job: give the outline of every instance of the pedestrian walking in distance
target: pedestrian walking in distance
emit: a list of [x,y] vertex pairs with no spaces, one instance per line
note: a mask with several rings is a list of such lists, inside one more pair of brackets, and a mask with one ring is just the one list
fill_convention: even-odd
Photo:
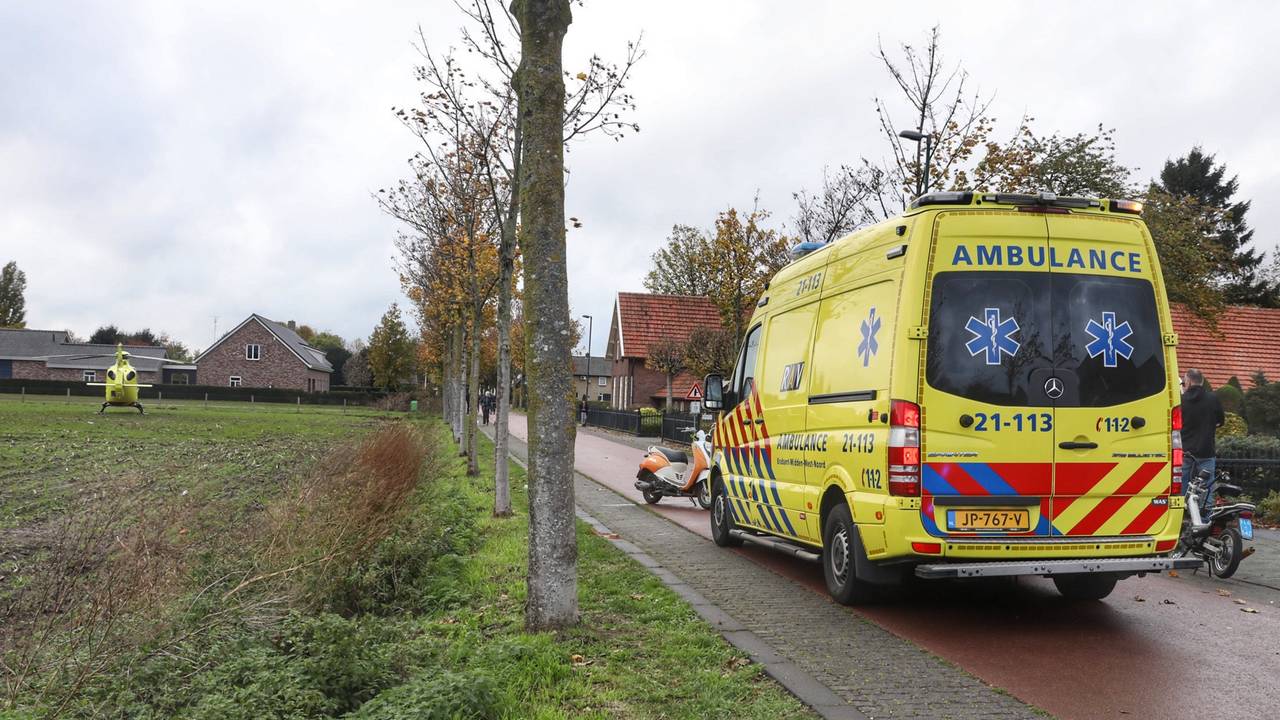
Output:
[[589,408],[587,395],[583,395],[582,399],[579,406],[580,424],[584,426],[587,424],[587,417]]
[[1182,438],[1184,452],[1183,491],[1185,496],[1191,480],[1203,470],[1207,470],[1209,475],[1204,505],[1206,511],[1214,506],[1214,474],[1216,467],[1215,431],[1225,423],[1225,415],[1217,396],[1204,388],[1204,375],[1198,369],[1188,369],[1184,378],[1185,389],[1181,397],[1183,423]]
[[490,395],[486,394],[481,398],[480,405],[482,412],[482,424],[487,425],[489,424],[490,416],[492,405],[492,399]]

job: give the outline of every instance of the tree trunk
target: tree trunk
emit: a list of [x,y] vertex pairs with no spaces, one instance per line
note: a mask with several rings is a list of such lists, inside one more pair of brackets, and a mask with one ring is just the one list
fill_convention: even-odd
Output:
[[453,431],[459,450],[459,455],[466,455],[466,440],[464,432],[466,415],[468,411],[466,406],[465,339],[465,323],[460,316],[456,322],[454,330],[454,356],[455,360],[454,373],[455,380],[454,399],[456,410],[453,425]]
[[467,447],[467,476],[479,476],[477,440],[477,421],[479,413],[479,374],[481,339],[481,327],[483,320],[483,311],[484,299],[476,292],[472,309],[470,355],[468,372],[469,378],[468,388],[470,412],[466,421]]
[[571,358],[572,325],[568,306],[564,203],[563,120],[565,93],[562,70],[562,44],[572,17],[569,0],[513,0],[511,8],[521,30],[521,61],[515,83],[524,142],[519,190],[522,221],[519,234],[524,259],[529,429],[529,554],[525,624],[529,630],[564,628],[578,621],[576,558],[577,554],[573,476],[576,429],[573,417]]
[[511,358],[510,335],[512,290],[519,204],[516,181],[520,173],[521,132],[518,121],[514,130],[512,187],[506,216],[503,221],[499,249],[499,272],[497,322],[498,344],[496,401],[497,405],[494,432],[495,458],[495,494],[494,515],[500,517],[512,515],[509,473],[509,421],[511,382]]
[[671,412],[673,386],[673,376],[669,372],[666,376],[666,394],[665,411],[667,414]]
[[450,331],[450,337],[449,358],[451,383],[449,388],[451,411],[450,425],[455,442],[461,450],[463,444],[462,432],[463,424],[464,406],[460,399],[463,386],[461,373],[462,363],[462,328],[460,323],[456,321]]

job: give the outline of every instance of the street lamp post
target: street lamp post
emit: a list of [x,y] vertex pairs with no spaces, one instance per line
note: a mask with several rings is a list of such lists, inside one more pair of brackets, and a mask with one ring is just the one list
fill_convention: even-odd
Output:
[[591,377],[592,342],[591,340],[592,336],[593,316],[585,314],[581,316],[589,321],[589,325],[587,351],[587,370],[586,393],[589,398],[591,384]]
[[924,164],[923,173],[917,172],[916,183],[916,196],[918,197],[928,192],[930,184],[931,150],[931,135],[917,130],[905,130],[898,133],[899,137],[917,142],[924,141]]

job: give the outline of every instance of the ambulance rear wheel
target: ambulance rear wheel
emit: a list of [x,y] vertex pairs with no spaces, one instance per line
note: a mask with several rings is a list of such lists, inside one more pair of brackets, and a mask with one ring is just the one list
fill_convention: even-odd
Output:
[[870,584],[858,578],[856,572],[857,558],[863,551],[859,535],[847,505],[841,504],[831,509],[824,522],[823,552],[821,558],[827,589],[834,600],[845,605],[863,604],[874,599],[874,592]]
[[1118,579],[1115,575],[1107,574],[1072,574],[1052,577],[1053,581],[1060,594],[1066,599],[1076,601],[1096,601],[1104,599],[1114,590]]
[[742,540],[732,535],[731,531],[736,529],[726,487],[720,477],[715,477],[712,482],[711,523],[712,539],[719,547],[737,547],[743,544]]

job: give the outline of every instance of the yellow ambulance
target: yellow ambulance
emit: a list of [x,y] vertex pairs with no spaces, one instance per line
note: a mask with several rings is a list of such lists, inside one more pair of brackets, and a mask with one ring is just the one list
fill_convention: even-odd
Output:
[[1102,599],[1126,576],[1196,566],[1199,560],[1167,556],[1176,546],[1182,518],[1180,417],[1174,334],[1155,247],[1134,201],[948,191],[921,196],[904,214],[828,244],[798,245],[796,260],[776,274],[759,300],[735,368],[728,378],[710,374],[704,381],[706,408],[721,411],[714,429],[712,532],[717,545],[763,544],[822,564],[831,596],[845,604],[867,601],[879,587],[907,579],[1031,575],[1051,577],[1062,595],[1075,599]]

